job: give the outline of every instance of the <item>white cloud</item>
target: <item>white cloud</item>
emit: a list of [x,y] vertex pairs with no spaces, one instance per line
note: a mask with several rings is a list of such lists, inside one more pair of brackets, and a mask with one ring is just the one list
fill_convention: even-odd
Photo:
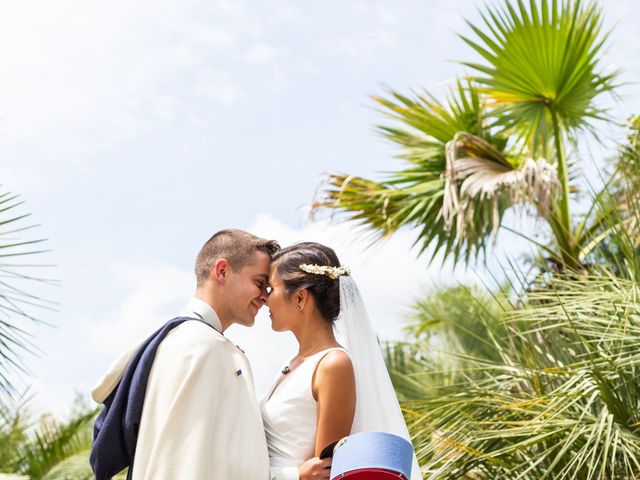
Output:
[[124,350],[156,329],[170,316],[177,313],[193,292],[195,285],[192,272],[169,265],[121,265],[113,269],[113,281],[131,291],[114,311],[107,312],[91,326],[90,342],[93,350],[99,352],[113,354]]
[[377,3],[372,9],[376,16],[384,23],[390,25],[396,25],[400,22],[403,17],[403,10],[399,9],[394,6],[386,5],[382,3]]
[[295,1],[287,0],[272,0],[268,5],[268,10],[276,15],[280,20],[284,20],[288,24],[294,23],[298,24],[304,21],[307,12],[304,9],[304,4]]
[[221,105],[228,106],[247,98],[241,91],[237,82],[229,71],[222,69],[207,69],[200,74],[195,88],[195,92]]
[[246,51],[245,56],[246,61],[250,64],[269,64],[273,62],[279,55],[279,51],[274,47],[267,44],[261,43],[253,45]]
[[227,15],[231,17],[237,17],[245,14],[247,10],[244,3],[233,0],[214,0],[212,4],[216,11]]
[[[427,265],[426,258],[416,258],[416,250],[412,248],[413,232],[401,231],[377,246],[367,249],[367,242],[346,224],[330,224],[325,221],[305,224],[297,228],[291,227],[268,214],[261,214],[246,229],[265,238],[275,238],[284,246],[301,241],[315,241],[333,247],[344,265],[349,265],[362,293],[369,315],[381,339],[399,339],[403,337],[403,327],[406,323],[407,308],[410,302],[429,289],[460,283],[478,283],[478,275],[461,267],[451,268],[450,263]],[[47,400],[45,404],[54,409],[70,404],[74,391],[87,392],[114,357],[158,328],[162,323],[178,313],[194,291],[194,279],[191,270],[167,264],[146,265],[135,264],[115,266],[104,283],[116,284],[127,292],[112,310],[105,312],[92,321],[84,320],[97,317],[90,312],[77,311],[71,313],[77,325],[83,324],[83,329],[73,329],[65,334],[65,342],[75,348],[55,353],[60,365],[72,365],[75,358],[83,358],[82,381],[71,377],[63,383],[49,384],[53,380],[45,377],[36,385],[40,398],[46,392]],[[258,393],[265,392],[282,363],[297,351],[295,340],[290,333],[276,333],[271,330],[267,308],[262,308],[252,329],[233,325],[225,334],[245,350],[251,362]],[[522,250],[522,243],[518,244],[511,239],[513,251]],[[80,292],[81,296],[91,298],[93,294]]]
[[[28,359],[36,378],[26,378],[35,397],[31,406],[36,411],[48,410],[59,416],[66,414],[78,392],[88,399],[88,393],[116,356],[138,343],[175,315],[180,312],[195,289],[195,281],[192,272],[167,264],[144,265],[137,263],[128,265],[120,264],[101,270],[102,274],[99,282],[94,283],[93,268],[77,267],[74,275],[86,282],[77,286],[71,303],[64,308],[64,318],[57,329],[38,331],[39,347],[44,339],[48,340],[45,352],[36,359]],[[105,307],[103,309],[105,292],[109,292]]]
[[[471,0],[438,0],[432,3],[408,2],[400,8],[393,2],[321,5],[302,9],[294,1],[280,0],[253,3],[222,0],[177,2],[165,0],[114,1],[105,3],[70,0],[63,9],[57,1],[6,2],[0,9],[0,141],[3,183],[22,192],[29,191],[52,208],[48,223],[61,223],[71,234],[57,238],[68,245],[96,239],[83,233],[82,216],[77,215],[79,204],[87,203],[105,229],[97,232],[124,233],[132,227],[117,212],[129,209],[118,190],[120,176],[129,174],[121,165],[148,165],[138,191],[140,203],[158,194],[158,187],[174,181],[145,147],[154,142],[154,132],[176,142],[185,155],[176,158],[167,150],[167,162],[211,157],[211,144],[200,141],[221,109],[237,135],[227,143],[234,145],[269,118],[271,141],[283,134],[285,148],[291,138],[326,125],[336,125],[346,133],[344,142],[334,130],[317,129],[321,137],[329,139],[332,151],[339,152],[356,144],[365,152],[358,162],[345,159],[340,169],[351,171],[389,166],[378,161],[388,150],[373,151],[366,143],[370,138],[349,136],[351,124],[341,124],[334,108],[314,110],[308,91],[317,92],[316,102],[328,107],[344,99],[332,94],[345,90],[354,103],[366,93],[370,80],[422,85],[440,81],[442,59],[467,57],[452,54],[465,45],[455,41],[454,31],[466,31],[462,15],[475,15]],[[171,265],[118,266],[84,282],[67,282],[63,288],[74,299],[65,304],[64,321],[50,343],[39,343],[47,353],[48,369],[37,382],[46,404],[69,406],[75,389],[86,392],[114,355],[180,309],[194,286],[190,271]],[[415,232],[403,231],[369,251],[346,225],[330,226],[322,222],[292,228],[268,214],[247,222],[255,207],[249,195],[238,204],[237,220],[262,235],[278,238],[284,244],[311,239],[333,246],[346,264],[351,264],[379,333],[387,338],[400,336],[405,305],[425,287],[453,281],[450,267],[428,266],[409,249]],[[296,348],[289,335],[272,334],[266,313],[261,311],[254,329],[232,328],[228,334],[244,346],[255,365],[259,388],[269,382],[281,359]],[[639,12],[628,0],[606,7],[607,18],[621,21],[612,36],[613,63],[629,66],[635,79],[638,72],[633,59],[639,45],[634,21]],[[288,156],[270,144],[264,161],[282,167],[275,185],[286,185],[302,161],[299,150]],[[184,226],[201,224],[198,198],[177,184],[177,205],[185,211]],[[56,179],[71,176],[87,187],[93,198],[72,198],[75,190],[56,187]],[[245,109],[226,108],[247,101],[254,101],[257,123],[245,122]],[[59,258],[59,263],[76,272],[86,257],[73,254]],[[274,206],[284,216],[301,201],[291,198],[287,207]],[[623,104],[632,114],[639,96],[632,96]],[[290,118],[304,118],[303,129],[291,129]],[[361,68],[360,59],[368,67],[344,71],[345,59]],[[120,254],[113,249],[104,255],[107,264]],[[101,305],[78,305],[77,299],[93,302],[101,298]],[[218,176],[227,179],[226,165],[220,163]],[[153,218],[141,217],[135,221],[146,226]],[[298,117],[301,106],[310,116]],[[135,242],[150,241],[140,235]],[[460,268],[456,275],[468,278]],[[121,296],[121,284],[129,291]],[[184,168],[200,169],[195,163]],[[102,161],[105,168],[93,168]]]
[[178,29],[178,33],[185,38],[190,39],[190,43],[210,51],[213,50],[226,51],[235,44],[235,38],[229,30],[210,24],[194,21],[190,22],[183,22]]
[[[0,53],[0,96],[2,145],[7,163],[25,164],[17,157],[29,157],[26,177],[38,169],[41,185],[51,176],[50,186],[55,185],[55,177],[63,166],[89,168],[97,153],[109,150],[156,128],[160,128],[176,118],[194,117],[196,110],[218,105],[228,105],[242,98],[237,82],[226,69],[210,73],[208,65],[229,61],[236,44],[236,34],[242,34],[247,25],[240,23],[234,32],[218,23],[222,11],[237,18],[244,10],[233,6],[236,2],[217,2],[214,12],[205,10],[195,0],[181,3],[141,1],[134,4],[118,1],[107,4],[76,1],[68,8],[49,2],[39,2],[35,9],[32,2],[15,3],[9,8],[3,7],[0,17],[0,42],[5,46]],[[194,100],[192,86],[199,78],[208,83],[201,91],[205,94]]]
[[[74,311],[67,311],[66,329],[53,332],[60,344],[35,368],[40,377],[34,384],[39,403],[62,415],[66,406],[70,405],[76,392],[87,392],[116,356],[145,337],[182,309],[196,286],[191,270],[168,264],[137,264],[121,265],[106,270],[99,285],[88,283],[75,295],[87,299],[99,297],[111,284],[127,293],[113,299],[113,307],[98,314],[90,301]],[[277,239],[283,246],[304,240],[318,241],[334,248],[344,264],[349,265],[362,293],[377,332],[384,339],[401,338],[407,304],[427,287],[454,281],[450,270],[426,266],[426,262],[416,260],[414,251],[410,251],[412,240],[410,233],[401,232],[374,249],[364,250],[366,243],[356,240],[352,230],[346,225],[331,225],[323,221],[292,228],[270,215],[266,214],[257,217],[247,229],[261,236]],[[271,330],[267,308],[259,311],[254,328],[231,326],[226,335],[245,350],[252,364],[258,392],[265,391],[281,364],[296,351],[296,343],[291,334],[276,333]],[[461,268],[454,273],[462,280],[471,279]],[[60,370],[75,369],[75,375],[61,376]]]
[[367,64],[371,63],[382,55],[385,50],[392,49],[398,46],[398,42],[396,34],[390,30],[381,27],[380,29],[363,32],[352,32],[339,38],[335,41],[331,40],[327,42],[327,46],[333,53],[337,53],[345,55],[360,62]]

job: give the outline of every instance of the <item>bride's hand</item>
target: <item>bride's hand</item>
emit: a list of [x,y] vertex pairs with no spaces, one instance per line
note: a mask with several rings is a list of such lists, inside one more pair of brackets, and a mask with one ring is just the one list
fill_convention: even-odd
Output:
[[331,458],[320,459],[317,457],[313,457],[302,464],[299,468],[299,480],[307,480],[328,479],[330,476]]

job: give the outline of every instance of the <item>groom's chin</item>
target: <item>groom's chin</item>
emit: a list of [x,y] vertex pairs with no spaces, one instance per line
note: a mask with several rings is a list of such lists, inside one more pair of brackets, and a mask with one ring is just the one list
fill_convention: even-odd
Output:
[[255,317],[249,317],[238,323],[240,323],[240,325],[247,327],[253,327],[255,324]]
[[[236,316],[236,318],[234,322],[233,322],[235,325],[247,327],[252,327],[255,323],[255,319],[252,315],[247,313],[245,316],[239,317],[241,316]],[[0,479],[1,480],[1,476]]]

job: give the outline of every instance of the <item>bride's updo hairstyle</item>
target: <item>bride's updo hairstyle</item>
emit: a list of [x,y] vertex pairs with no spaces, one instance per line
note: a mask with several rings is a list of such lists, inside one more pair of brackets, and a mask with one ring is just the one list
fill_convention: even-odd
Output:
[[314,299],[316,307],[323,318],[330,322],[334,322],[340,312],[340,298],[339,277],[332,278],[324,274],[308,273],[300,268],[301,264],[335,267],[341,267],[339,260],[333,249],[315,242],[302,242],[282,249],[275,253],[272,259],[272,265],[276,273],[283,283],[287,298],[295,292],[306,288]]

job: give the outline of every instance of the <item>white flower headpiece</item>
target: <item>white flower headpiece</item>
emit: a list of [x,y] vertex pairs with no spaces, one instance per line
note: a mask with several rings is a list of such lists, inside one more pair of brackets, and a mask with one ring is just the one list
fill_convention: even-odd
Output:
[[323,265],[309,264],[302,264],[298,266],[302,270],[308,273],[328,276],[330,279],[334,280],[340,276],[346,274],[350,274],[350,268],[346,266],[338,267],[327,266]]

